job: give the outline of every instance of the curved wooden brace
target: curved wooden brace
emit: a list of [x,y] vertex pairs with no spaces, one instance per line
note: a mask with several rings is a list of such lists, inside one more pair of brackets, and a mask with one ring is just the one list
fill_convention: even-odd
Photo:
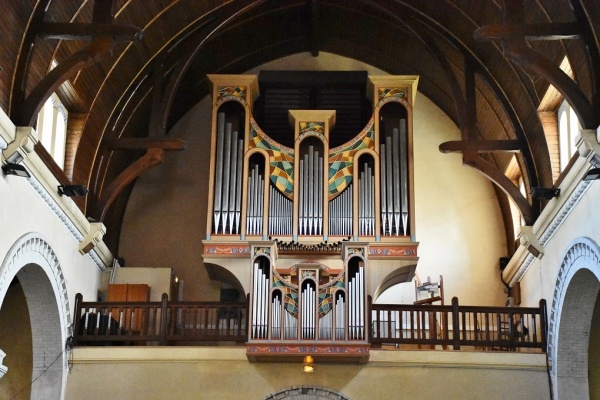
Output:
[[498,186],[502,190],[511,198],[521,213],[525,221],[526,225],[532,225],[536,217],[533,208],[522,194],[517,186],[505,175],[493,165],[476,154],[465,154],[463,158],[463,163],[479,171]]
[[88,47],[73,54],[42,78],[24,101],[22,105],[20,114],[17,120],[17,125],[22,126],[32,126],[36,123],[37,116],[44,103],[57,88],[67,80],[75,73],[85,66],[95,62],[99,53],[110,48],[110,40],[104,40],[102,44],[96,44],[95,48]]
[[583,129],[595,129],[598,125],[597,119],[590,103],[583,92],[579,87],[568,75],[546,58],[525,44],[512,44],[505,44],[505,56],[515,64],[523,68],[531,71],[541,76],[554,86],[563,96],[569,103],[574,110],[578,117]]
[[112,203],[127,185],[140,176],[143,172],[156,165],[161,164],[164,160],[164,155],[165,149],[153,147],[148,149],[145,155],[141,157],[120,173],[104,190],[97,203],[95,209],[99,221],[103,221],[106,215],[108,209]]

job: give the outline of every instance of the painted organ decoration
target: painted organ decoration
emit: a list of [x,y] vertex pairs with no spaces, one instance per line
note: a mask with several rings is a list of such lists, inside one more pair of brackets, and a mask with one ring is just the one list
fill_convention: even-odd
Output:
[[414,237],[414,205],[412,201],[412,106],[416,92],[417,77],[369,77],[369,84],[374,110],[371,120],[352,140],[334,148],[329,148],[329,133],[335,124],[335,110],[289,110],[290,120],[294,125],[294,148],[273,141],[258,125],[252,116],[252,104],[258,91],[256,77],[241,75],[209,75],[213,85],[214,105],[210,196],[212,208],[208,222],[207,241],[216,235],[241,240],[262,240],[273,237],[296,241],[329,241],[349,237],[354,240],[383,241],[387,238]]

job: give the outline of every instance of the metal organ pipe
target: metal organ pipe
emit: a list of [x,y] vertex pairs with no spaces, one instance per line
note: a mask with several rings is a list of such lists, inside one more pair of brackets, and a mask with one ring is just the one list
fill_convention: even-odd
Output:
[[368,163],[364,163],[362,171],[360,172],[359,183],[359,229],[360,235],[374,235],[374,230],[375,226],[374,219],[374,180],[373,171]]
[[313,146],[309,146],[308,151],[300,161],[299,192],[299,233],[302,235],[321,235],[323,231],[323,158]]
[[329,235],[351,236],[352,232],[352,200],[353,195],[352,184],[350,184],[343,192],[329,202]]
[[260,339],[266,339],[268,331],[268,311],[270,286],[269,283],[270,281],[268,271],[261,267],[259,263],[255,261],[253,269],[253,299],[252,310],[253,314],[252,323],[252,332],[253,338]]
[[217,120],[217,146],[215,180],[214,207],[214,211],[213,232],[217,233],[220,225],[221,217],[221,201],[223,165],[223,158],[225,113],[218,113]]
[[217,118],[217,130],[216,163],[214,193],[213,232],[219,234],[230,234],[239,233],[240,229],[241,197],[241,176],[244,145],[242,139],[238,139],[238,132],[232,132],[232,124],[227,122],[225,113],[218,113]]
[[248,182],[248,192],[246,229],[246,233],[250,235],[262,234],[263,209],[264,187],[264,180],[260,173],[258,164],[255,164],[251,170]]
[[400,119],[399,127],[392,130],[392,135],[385,138],[385,144],[380,144],[380,164],[381,178],[380,176],[382,235],[394,236],[407,235],[408,213],[408,171],[407,156],[408,152],[407,145],[407,127],[405,119]]
[[292,235],[292,202],[282,194],[272,185],[270,185],[269,221],[269,232],[273,235]]
[[407,235],[408,213],[408,171],[407,154],[408,150],[407,145],[407,123],[405,119],[400,119],[400,169],[402,186],[401,191],[402,198],[401,200],[403,231],[404,235]]

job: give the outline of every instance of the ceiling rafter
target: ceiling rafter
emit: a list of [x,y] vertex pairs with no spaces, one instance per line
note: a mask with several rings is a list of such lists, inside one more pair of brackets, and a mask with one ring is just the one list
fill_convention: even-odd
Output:
[[[537,39],[545,35],[547,40],[552,40],[557,37],[556,33],[564,29],[564,24],[555,24],[529,25],[524,22],[523,0],[504,0],[504,19],[503,24],[479,28],[475,33],[475,38],[481,41],[498,39],[502,41],[505,57],[525,70],[529,70],[542,77],[555,87],[571,105],[579,118],[580,123],[584,129],[595,129],[600,121],[600,113],[594,110],[594,104],[590,102],[580,87],[563,71],[551,61],[530,47],[527,37],[532,35],[537,28]],[[575,27],[577,34],[573,37],[579,37],[582,33],[581,29],[577,23]]]
[[[26,72],[20,77],[22,83],[17,89],[17,93],[13,94],[13,99],[20,99],[19,104],[12,104],[11,116],[16,123],[21,126],[34,126],[37,116],[43,104],[58,88],[78,71],[86,66],[96,62],[100,56],[110,49],[114,42],[139,40],[142,35],[138,28],[128,25],[121,25],[113,24],[113,0],[95,0],[93,10],[92,24],[63,23],[43,22],[45,8],[39,8],[35,15],[34,25],[31,29],[24,47],[29,48],[29,54],[33,51],[35,38],[70,40],[90,38],[90,42],[87,46],[71,55],[46,74],[35,86],[27,96],[25,92]],[[28,71],[30,55],[21,66],[24,71]]]

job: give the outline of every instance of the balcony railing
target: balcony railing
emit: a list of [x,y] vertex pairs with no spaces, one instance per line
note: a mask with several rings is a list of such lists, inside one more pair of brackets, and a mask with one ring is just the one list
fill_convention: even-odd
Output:
[[[518,348],[532,348],[546,351],[546,300],[541,300],[538,308],[459,306],[457,298],[453,298],[452,305],[408,305],[370,304],[368,310],[370,317],[369,344],[377,346],[385,344],[400,345],[417,345],[458,350],[464,345],[483,350],[514,350]],[[212,344],[218,342],[236,342],[242,344],[248,342],[248,303],[190,302],[169,302],[164,294],[161,302],[83,302],[79,293],[76,297],[74,320],[74,345],[107,344],[144,345],[157,344],[162,345],[189,342]],[[287,343],[291,340],[279,339],[269,341],[275,343]],[[319,340],[304,340],[301,342],[312,343]]]
[[434,305],[393,305],[371,304],[371,328],[370,344],[395,344],[400,345],[411,344],[415,345],[451,347],[458,351],[463,346],[471,346],[484,350],[514,350],[518,348],[535,348],[546,351],[546,300],[541,300],[538,308],[460,306],[455,296],[450,306]]

